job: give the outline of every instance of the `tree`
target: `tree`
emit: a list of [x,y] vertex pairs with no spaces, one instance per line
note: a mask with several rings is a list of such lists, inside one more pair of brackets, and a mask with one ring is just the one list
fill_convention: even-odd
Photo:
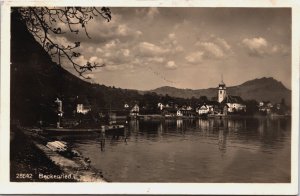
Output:
[[200,98],[199,99],[201,103],[207,103],[208,102],[208,98],[205,96],[200,96]]
[[253,100],[246,100],[245,102],[247,115],[248,114],[252,115],[258,112],[258,102],[256,100],[252,99]]
[[86,28],[89,22],[95,17],[100,16],[104,18],[108,23],[111,19],[111,12],[109,8],[103,7],[101,9],[93,7],[55,7],[51,8],[47,7],[19,7],[17,8],[12,8],[12,10],[20,19],[26,25],[27,29],[36,39],[43,47],[48,54],[53,58],[57,58],[58,64],[61,65],[62,63],[62,58],[66,58],[72,65],[78,74],[82,77],[88,79],[88,77],[84,76],[84,72],[91,71],[96,68],[105,66],[105,64],[100,65],[96,62],[92,63],[88,61],[85,65],[81,65],[75,62],[75,59],[82,55],[74,50],[80,46],[80,41],[76,41],[73,45],[64,45],[55,41],[54,37],[58,35],[64,34],[68,32],[76,34],[83,30],[88,38],[91,38],[88,33]]

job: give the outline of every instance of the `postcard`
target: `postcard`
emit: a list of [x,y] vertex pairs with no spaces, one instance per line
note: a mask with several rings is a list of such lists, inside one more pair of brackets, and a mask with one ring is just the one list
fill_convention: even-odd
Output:
[[1,92],[0,177],[1,193],[29,194],[181,194],[248,194],[289,195],[298,193],[299,72],[299,5],[292,1],[242,1],[133,1],[97,1],[93,2],[75,1],[33,1],[29,2],[17,1],[1,2]]

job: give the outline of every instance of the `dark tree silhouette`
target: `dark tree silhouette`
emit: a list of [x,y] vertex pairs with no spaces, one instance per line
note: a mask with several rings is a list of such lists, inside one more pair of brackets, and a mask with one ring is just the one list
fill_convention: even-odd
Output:
[[59,66],[60,64],[61,66],[62,58],[66,58],[72,65],[73,67],[80,76],[87,79],[83,74],[88,71],[91,71],[96,68],[105,66],[105,64],[92,63],[88,61],[85,65],[81,65],[75,62],[75,59],[81,55],[73,49],[80,47],[80,41],[76,41],[73,45],[64,45],[55,41],[54,37],[58,35],[67,33],[68,32],[78,34],[80,30],[83,30],[88,38],[91,38],[88,33],[87,28],[88,23],[95,17],[100,16],[104,18],[108,23],[111,19],[111,12],[109,8],[104,7],[100,8],[90,7],[51,7],[53,8],[45,7],[19,7],[17,8],[13,8],[13,12],[18,12],[21,21],[25,23],[28,30],[41,44],[47,53],[53,58],[57,58]]

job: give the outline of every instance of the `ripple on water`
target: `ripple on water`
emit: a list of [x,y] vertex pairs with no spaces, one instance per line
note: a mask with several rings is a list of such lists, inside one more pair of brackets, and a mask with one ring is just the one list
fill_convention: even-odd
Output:
[[[107,135],[102,140],[98,137],[67,138],[68,142],[75,148],[79,150],[91,159],[93,167],[103,171],[106,176],[113,181],[120,182],[288,182],[290,178],[290,121],[278,123],[276,119],[271,121],[266,119],[231,120],[229,119],[220,120],[208,119],[210,120],[176,121],[160,122],[140,121],[129,129],[126,137]],[[278,171],[275,175],[274,171]]]

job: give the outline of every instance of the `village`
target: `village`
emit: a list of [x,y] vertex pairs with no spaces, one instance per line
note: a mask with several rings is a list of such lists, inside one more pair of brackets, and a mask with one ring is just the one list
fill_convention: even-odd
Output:
[[[142,106],[134,100],[132,103],[124,103],[123,108],[119,109],[107,108],[98,110],[97,117],[107,124],[111,121],[115,121],[119,119],[154,119],[173,118],[177,119],[196,118],[226,118],[231,117],[254,116],[288,116],[290,111],[283,100],[279,103],[272,103],[269,101],[251,102],[251,104],[243,100],[240,96],[232,95],[227,92],[226,85],[222,80],[219,84],[216,90],[217,96],[208,101],[207,97],[203,100],[199,100],[197,104],[185,104],[181,105],[175,102],[170,101],[168,102],[158,102],[156,106],[155,110],[149,110],[146,106]],[[78,101],[76,105],[76,111],[74,111],[79,118],[79,120],[91,118],[95,118],[90,116],[93,111],[93,107],[86,102],[88,101]],[[63,104],[61,100],[57,98],[55,102],[57,103],[57,112],[59,120],[63,124],[70,124],[74,123],[72,119],[64,116],[63,108]]]

